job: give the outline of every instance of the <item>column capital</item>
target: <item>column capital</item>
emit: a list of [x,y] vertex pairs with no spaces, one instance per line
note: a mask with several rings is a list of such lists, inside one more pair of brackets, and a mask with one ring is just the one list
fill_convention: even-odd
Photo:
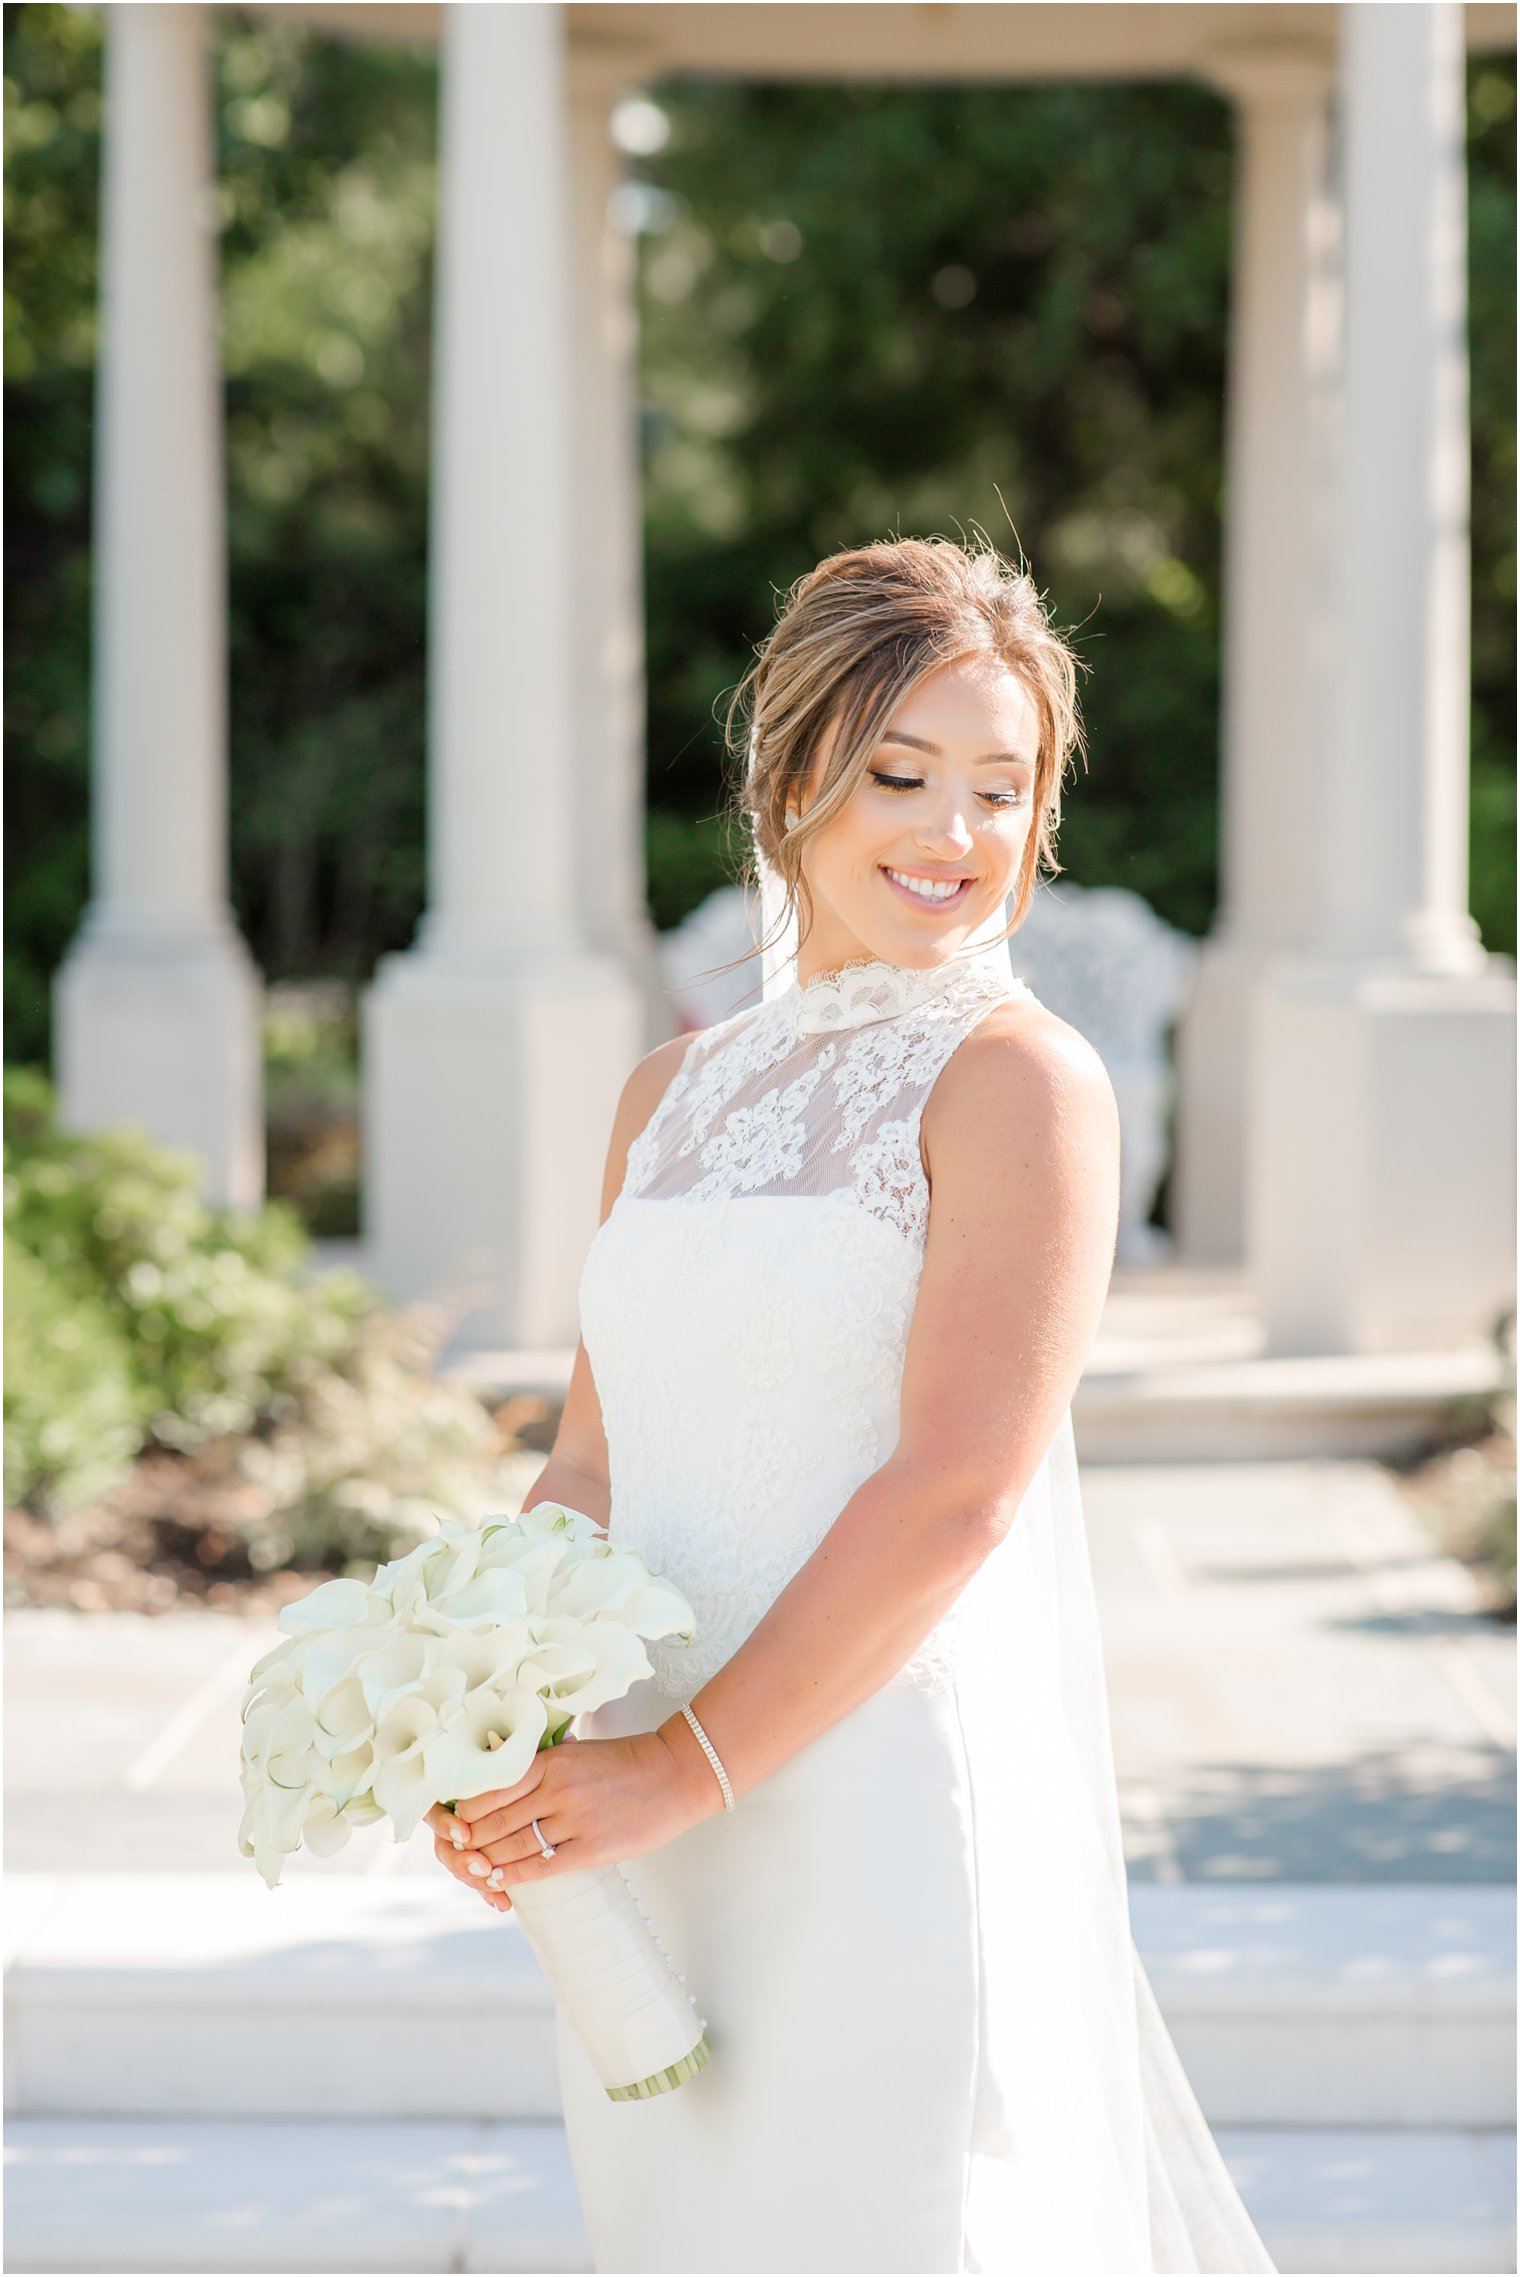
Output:
[[1332,44],[1300,39],[1295,41],[1262,39],[1221,42],[1204,50],[1196,65],[1202,78],[1243,107],[1303,108],[1327,99],[1334,80],[1336,60]]

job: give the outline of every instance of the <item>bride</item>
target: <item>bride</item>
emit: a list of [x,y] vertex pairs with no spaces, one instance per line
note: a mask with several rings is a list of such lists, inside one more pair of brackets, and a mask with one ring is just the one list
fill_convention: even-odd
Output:
[[581,1341],[554,1450],[528,1501],[574,1505],[675,1580],[699,1615],[694,1641],[651,1646],[652,1673],[507,1788],[430,1814],[441,1862],[502,1910],[517,1883],[618,1860],[700,2003],[712,2059],[677,2090],[639,2102],[609,2101],[569,2027],[558,2024],[563,2115],[598,2271],[1114,2273],[1272,2270],[1179,2064],[1130,1934],[1107,1702],[1068,1407],[1098,1327],[1115,1249],[1119,1137],[1113,1092],[1095,1051],[1014,978],[1007,945],[1053,852],[1064,769],[1079,739],[1073,660],[1029,581],[990,550],[905,540],[838,553],[799,582],[743,686],[745,821],[801,937],[789,986],[644,1058],[623,1089],[580,1290]]

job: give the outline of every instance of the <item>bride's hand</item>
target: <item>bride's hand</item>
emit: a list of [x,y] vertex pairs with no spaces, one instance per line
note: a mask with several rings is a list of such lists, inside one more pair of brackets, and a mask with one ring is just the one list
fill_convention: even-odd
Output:
[[[573,1735],[538,1754],[526,1775],[513,1786],[457,1802],[457,1817],[468,1829],[468,1853],[489,1860],[486,1894],[562,1872],[625,1861],[661,1847],[708,1812],[705,1790],[697,1801],[683,1766],[657,1732],[582,1741]],[[531,1823],[535,1817],[556,1854],[545,1859]]]
[[499,1911],[511,1910],[511,1900],[504,1889],[489,1883],[490,1865],[469,1843],[469,1832],[464,1823],[440,1803],[432,1807],[425,1815],[426,1822],[433,1831],[435,1856],[456,1879]]

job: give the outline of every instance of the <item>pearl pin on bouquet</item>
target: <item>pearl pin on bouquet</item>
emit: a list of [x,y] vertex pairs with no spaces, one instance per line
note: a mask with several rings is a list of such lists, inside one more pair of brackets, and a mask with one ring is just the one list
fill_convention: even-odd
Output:
[[[408,1839],[431,1806],[514,1785],[540,1750],[563,1740],[574,1717],[621,1696],[651,1670],[644,1639],[694,1634],[695,1615],[683,1595],[632,1552],[611,1543],[586,1514],[546,1502],[516,1518],[444,1524],[436,1537],[378,1570],[373,1581],[331,1580],[279,1614],[287,1638],[254,1665],[243,1707],[241,1847],[273,1889],[294,1850],[335,1855],[355,1826],[390,1818],[397,1842]],[[703,2022],[618,1865],[567,1871],[513,1890],[513,1910],[612,2100],[644,2099],[675,2087],[701,2069],[710,2052]]]

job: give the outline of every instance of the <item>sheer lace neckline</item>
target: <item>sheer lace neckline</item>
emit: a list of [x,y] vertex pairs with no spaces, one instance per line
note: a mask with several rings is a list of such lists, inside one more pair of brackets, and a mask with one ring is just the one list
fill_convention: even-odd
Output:
[[906,967],[878,957],[853,960],[803,982],[794,979],[780,999],[795,1030],[803,1034],[855,1027],[915,1011],[944,997],[957,1003],[968,987],[977,990],[996,983],[1016,991],[1007,942],[999,942],[970,956],[959,955],[940,965],[926,968]]

